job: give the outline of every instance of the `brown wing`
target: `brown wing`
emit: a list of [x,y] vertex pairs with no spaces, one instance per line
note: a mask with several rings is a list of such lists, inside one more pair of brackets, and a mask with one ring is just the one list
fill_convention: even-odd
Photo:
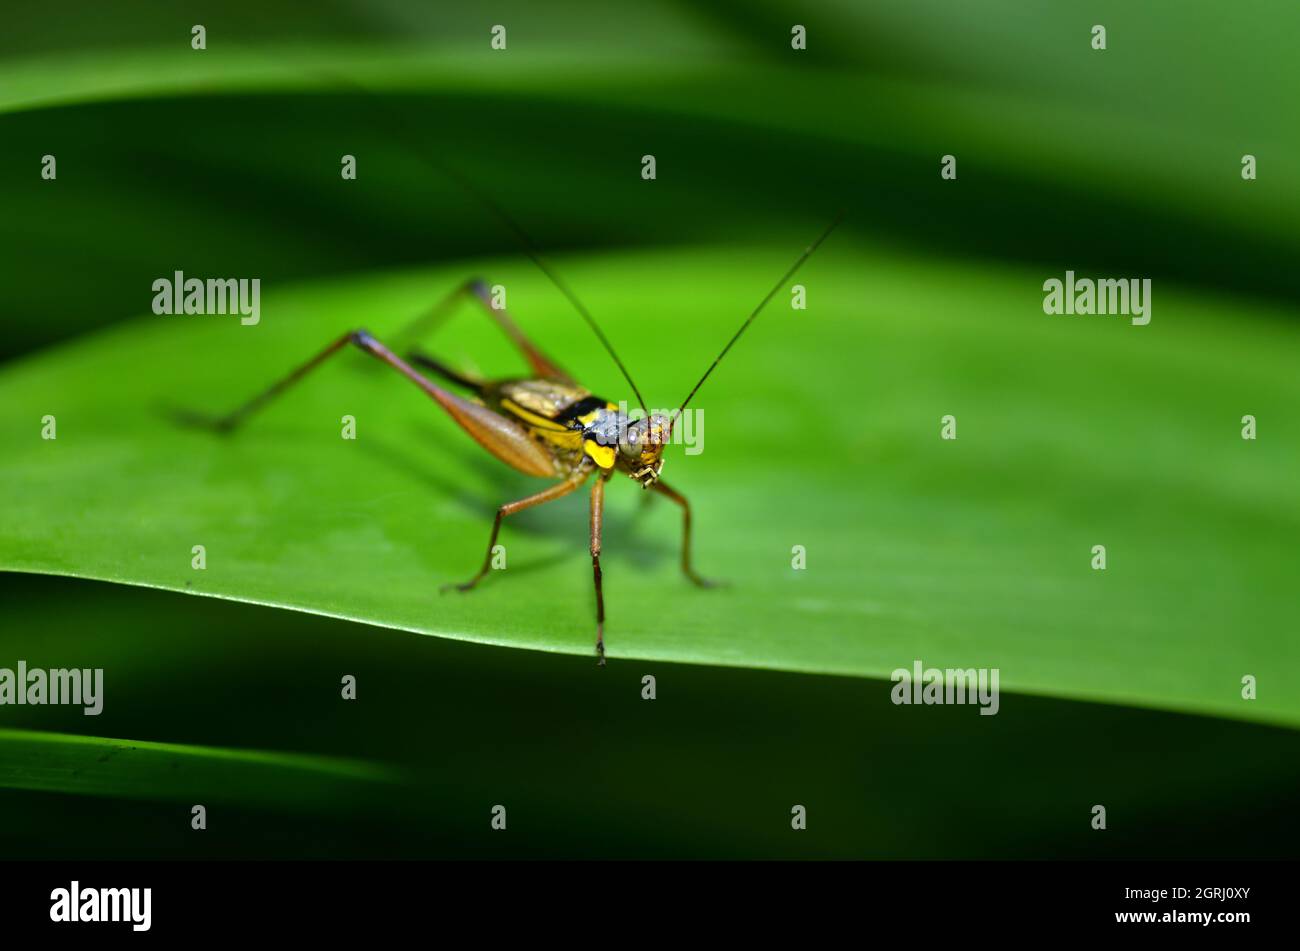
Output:
[[500,412],[517,420],[531,431],[536,438],[561,453],[562,461],[570,463],[582,456],[584,449],[583,424],[590,420],[593,410],[610,408],[605,400],[593,396],[585,389],[560,381],[548,379],[526,379],[495,383],[483,391],[484,398]]
[[484,392],[485,397],[494,398],[499,404],[508,402],[543,421],[558,421],[571,406],[591,397],[587,390],[568,382],[551,379],[533,378],[500,382],[493,387],[491,392]]

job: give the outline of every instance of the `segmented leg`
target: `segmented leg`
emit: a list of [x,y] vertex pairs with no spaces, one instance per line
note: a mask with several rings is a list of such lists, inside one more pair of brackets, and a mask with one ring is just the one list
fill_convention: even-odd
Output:
[[406,348],[447,319],[453,306],[467,295],[473,295],[519,349],[538,376],[570,383],[574,382],[571,377],[532,343],[503,308],[494,308],[490,289],[486,282],[480,279],[473,279],[460,286],[427,313],[418,318],[395,336],[399,346]]
[[577,489],[587,478],[588,473],[584,472],[580,476],[567,479],[531,496],[502,505],[498,509],[491,532],[483,564],[477,574],[467,582],[443,585],[442,591],[454,589],[463,592],[472,590],[491,568],[492,554],[496,543],[503,519],[522,510],[561,498]]
[[348,344],[353,345],[403,374],[443,407],[462,428],[482,446],[502,461],[525,474],[553,478],[557,476],[554,459],[516,422],[483,406],[445,390],[412,368],[363,329],[342,335],[305,363],[229,414],[214,419],[191,413],[180,414],[183,421],[224,432],[234,430],[253,413],[281,394]]
[[662,481],[656,481],[652,488],[681,506],[683,511],[683,540],[681,554],[681,567],[688,579],[698,586],[705,588],[718,587],[723,583],[704,578],[696,573],[692,567],[691,540],[692,519],[690,506],[686,498]]
[[601,475],[593,483],[591,493],[590,516],[590,549],[592,560],[596,605],[597,625],[596,649],[599,666],[605,666],[605,656],[603,640],[604,610],[602,579],[600,562],[605,476]]

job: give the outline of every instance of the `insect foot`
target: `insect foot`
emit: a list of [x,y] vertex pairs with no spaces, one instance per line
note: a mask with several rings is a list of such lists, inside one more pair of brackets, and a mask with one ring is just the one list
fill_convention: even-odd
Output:
[[471,590],[476,586],[478,579],[476,578],[470,581],[462,583],[447,583],[440,586],[440,593],[444,594],[453,590],[463,593]]

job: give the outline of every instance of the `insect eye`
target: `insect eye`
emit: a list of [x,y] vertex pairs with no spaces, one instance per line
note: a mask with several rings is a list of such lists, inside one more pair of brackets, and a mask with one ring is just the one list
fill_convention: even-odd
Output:
[[628,455],[635,455],[640,451],[645,435],[645,428],[641,420],[637,420],[627,424],[619,447]]

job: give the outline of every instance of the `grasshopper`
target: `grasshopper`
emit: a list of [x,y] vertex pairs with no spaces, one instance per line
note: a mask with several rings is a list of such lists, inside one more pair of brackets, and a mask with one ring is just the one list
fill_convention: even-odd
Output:
[[[644,489],[662,494],[682,509],[683,527],[680,566],[688,581],[705,589],[716,584],[698,575],[692,564],[691,509],[686,497],[661,480],[664,448],[670,443],[674,425],[706,380],[763,309],[840,222],[838,217],[801,255],[741,325],[670,418],[649,412],[630,374],[586,309],[540,258],[530,254],[566,294],[595,331],[630,386],[644,415],[634,417],[619,405],[592,394],[532,343],[505,310],[494,305],[485,281],[470,280],[449,295],[429,316],[443,314],[460,299],[473,297],[516,346],[531,368],[531,375],[490,381],[454,369],[418,350],[403,360],[363,328],[346,333],[231,413],[205,424],[221,432],[232,432],[252,414],[344,348],[355,347],[406,377],[442,408],[477,443],[502,462],[527,475],[554,480],[548,488],[498,507],[483,562],[477,573],[463,583],[444,585],[442,591],[469,592],[487,575],[503,521],[513,514],[565,497],[590,481],[590,546],[595,596],[597,665],[605,666],[605,610],[600,559],[605,485],[616,472],[628,476]],[[466,395],[455,392],[425,375],[417,367],[431,372]],[[403,336],[427,319],[422,317]]]

